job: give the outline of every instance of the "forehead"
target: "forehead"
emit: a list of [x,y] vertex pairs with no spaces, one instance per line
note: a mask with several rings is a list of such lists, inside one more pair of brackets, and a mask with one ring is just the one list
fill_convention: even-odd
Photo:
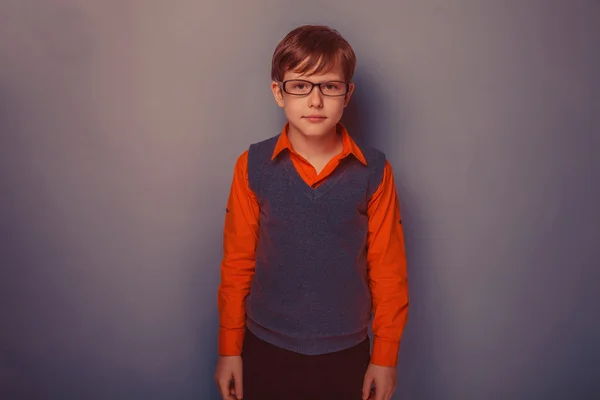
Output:
[[305,72],[302,71],[308,61],[308,59],[293,70],[286,71],[284,75],[284,80],[297,79],[302,79],[316,81],[338,80],[343,81],[344,79],[344,73],[341,62],[337,61],[330,65],[320,71],[318,67],[309,70]]

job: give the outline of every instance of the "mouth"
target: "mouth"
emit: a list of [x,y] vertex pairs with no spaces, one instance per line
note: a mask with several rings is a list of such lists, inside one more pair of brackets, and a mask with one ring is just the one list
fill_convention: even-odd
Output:
[[310,122],[321,122],[325,120],[326,120],[327,117],[319,115],[310,115],[308,116],[304,116],[303,119],[305,119],[309,121]]

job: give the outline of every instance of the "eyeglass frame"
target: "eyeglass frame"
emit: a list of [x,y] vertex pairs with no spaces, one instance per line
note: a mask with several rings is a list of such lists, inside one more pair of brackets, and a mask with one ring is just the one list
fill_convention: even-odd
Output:
[[[281,90],[289,95],[301,97],[310,95],[314,89],[315,86],[318,86],[320,92],[323,96],[330,97],[340,97],[345,96],[349,93],[350,89],[351,82],[332,80],[316,83],[301,79],[290,79],[283,81],[277,81],[281,86]],[[297,94],[291,93],[285,90],[285,84],[291,81],[297,81],[305,83],[312,85],[310,89],[306,94]],[[342,83],[346,85],[346,93],[339,95],[334,95],[324,94],[322,90],[321,85],[328,83]]]

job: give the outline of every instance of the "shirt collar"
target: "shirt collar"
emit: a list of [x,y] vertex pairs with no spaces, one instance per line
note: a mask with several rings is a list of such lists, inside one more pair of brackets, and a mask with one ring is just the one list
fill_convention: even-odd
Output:
[[[358,146],[350,136],[344,126],[340,122],[336,126],[337,133],[341,135],[343,147],[342,152],[342,159],[351,154],[366,166],[367,162],[363,154]],[[294,151],[293,150],[287,134],[289,127],[289,122],[287,122],[281,132],[274,149],[271,159],[273,160],[284,150]]]

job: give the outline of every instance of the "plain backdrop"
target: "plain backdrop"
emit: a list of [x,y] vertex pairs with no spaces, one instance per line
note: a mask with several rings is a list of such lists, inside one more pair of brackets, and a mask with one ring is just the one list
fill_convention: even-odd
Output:
[[384,150],[393,166],[402,208],[409,268],[411,307],[399,359],[399,384],[395,400],[593,399],[600,395],[599,295],[600,260],[600,1],[590,0],[481,0],[315,1],[1,0],[0,5],[0,399],[218,399],[213,377],[218,326],[216,302],[225,205],[236,158],[253,142],[278,134],[285,121],[269,90],[272,51],[287,32],[301,24],[327,24],[343,33],[357,52],[356,92],[343,120],[358,142]]

